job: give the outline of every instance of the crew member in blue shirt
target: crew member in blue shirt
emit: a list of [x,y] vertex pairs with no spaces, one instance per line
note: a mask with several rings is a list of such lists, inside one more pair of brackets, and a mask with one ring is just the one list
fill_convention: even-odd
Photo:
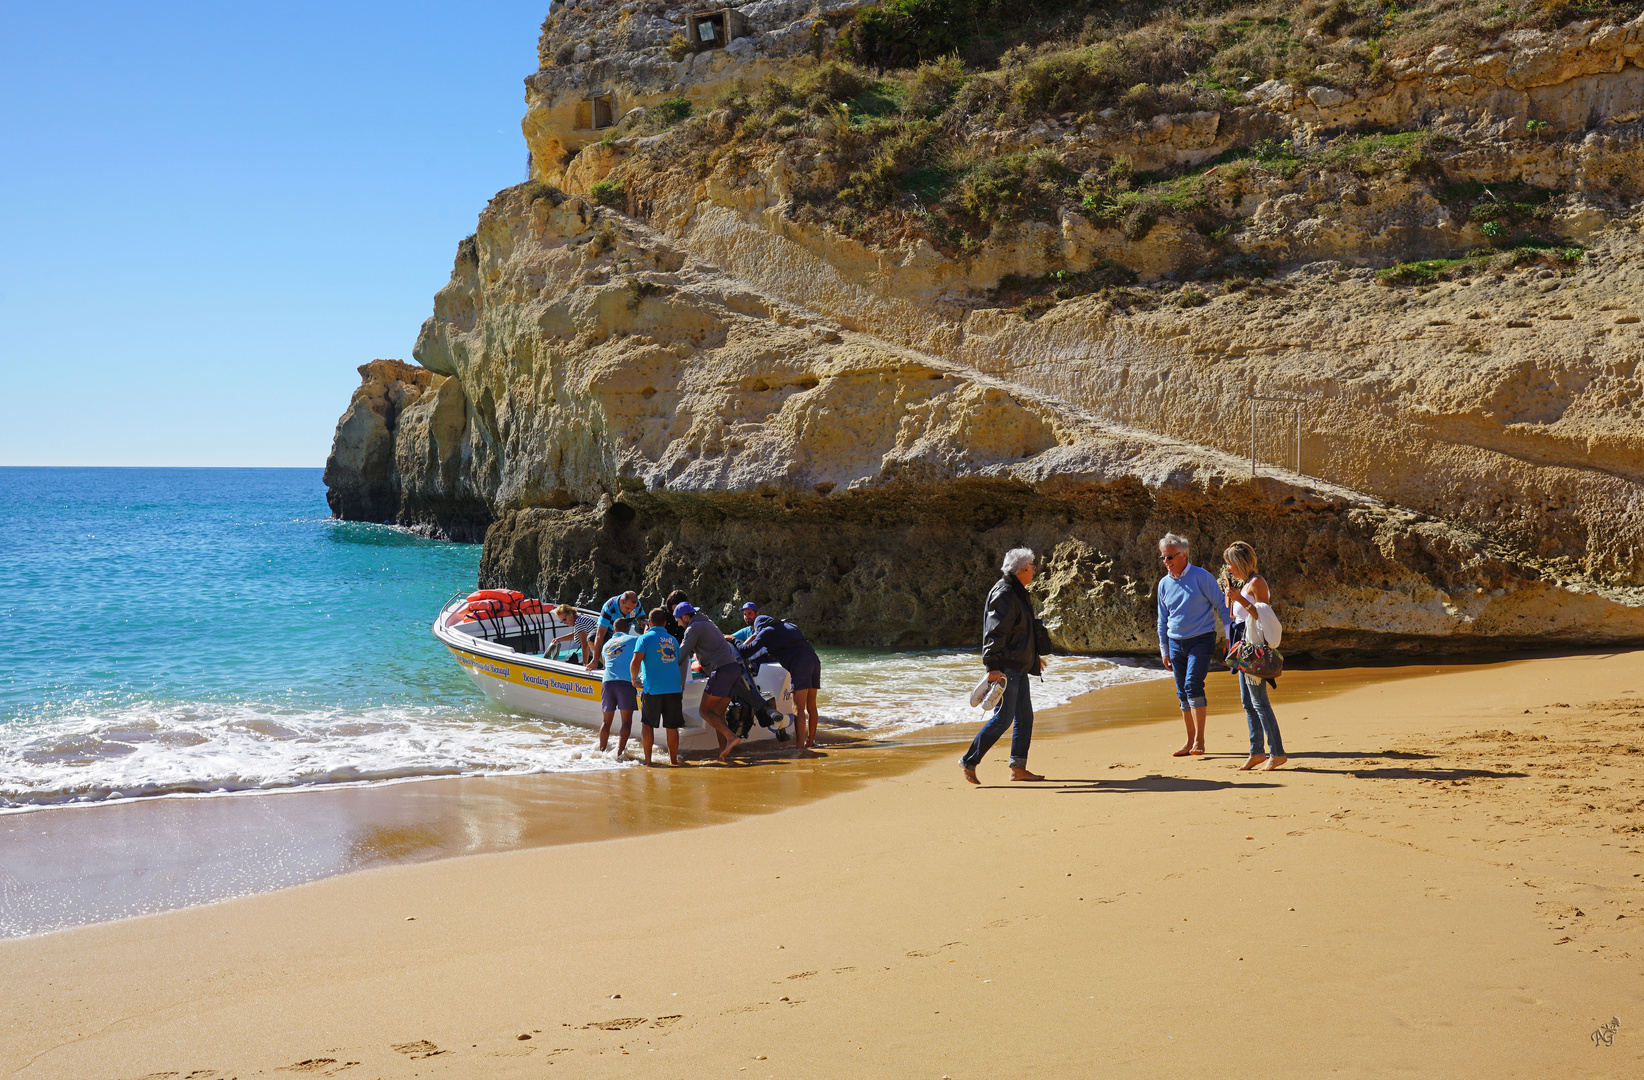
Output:
[[614,635],[603,646],[604,672],[602,678],[602,723],[599,734],[599,749],[602,754],[607,750],[609,736],[615,713],[621,711],[618,757],[623,757],[630,737],[633,713],[638,707],[635,685],[629,678],[634,649],[639,636],[631,632],[632,624],[628,618],[619,618],[613,622]]
[[742,615],[747,625],[731,634],[731,641],[740,647],[754,633],[754,621],[760,616],[760,610],[757,604],[753,602],[747,602],[742,607]]
[[632,682],[644,690],[641,712],[643,761],[650,766],[656,726],[664,727],[671,766],[684,765],[679,753],[679,730],[684,724],[682,705],[683,681],[678,663],[677,641],[662,625],[669,612],[658,607],[650,613],[651,628],[636,641],[629,669]]
[[1158,585],[1158,617],[1157,628],[1163,665],[1173,673],[1187,736],[1183,747],[1173,752],[1173,756],[1203,755],[1205,751],[1204,735],[1207,703],[1204,690],[1205,679],[1220,631],[1231,622],[1222,590],[1212,573],[1188,562],[1189,542],[1172,532],[1159,541],[1160,558],[1166,570]]
[[631,590],[608,599],[601,609],[592,654],[586,665],[586,670],[594,670],[600,663],[604,656],[603,646],[606,640],[616,632],[614,626],[618,619],[634,619],[639,608],[639,598],[636,592]]

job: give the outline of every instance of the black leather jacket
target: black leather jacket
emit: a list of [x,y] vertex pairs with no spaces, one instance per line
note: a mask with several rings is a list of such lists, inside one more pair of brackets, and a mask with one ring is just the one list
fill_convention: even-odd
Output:
[[1027,590],[1015,576],[1006,574],[994,585],[987,598],[983,625],[983,661],[988,671],[1016,671],[1036,675],[1041,672],[1040,658],[1049,648],[1048,634],[1043,625],[1035,616]]

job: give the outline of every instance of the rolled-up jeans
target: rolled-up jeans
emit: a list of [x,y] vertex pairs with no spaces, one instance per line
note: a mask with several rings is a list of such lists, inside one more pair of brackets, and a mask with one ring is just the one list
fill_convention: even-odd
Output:
[[1204,685],[1216,639],[1216,633],[1212,631],[1195,637],[1183,639],[1169,638],[1169,654],[1181,709],[1202,708],[1207,704]]
[[960,760],[964,766],[974,768],[1008,728],[1013,728],[1010,751],[1010,767],[1025,768],[1032,734],[1033,713],[1029,690],[1029,676],[1024,672],[1004,671],[1005,685],[1002,696],[993,713],[975,737],[970,747]]
[[1250,754],[1263,755],[1270,748],[1273,756],[1282,758],[1285,754],[1277,721],[1268,697],[1268,692],[1265,682],[1259,681],[1253,686],[1244,675],[1240,674],[1241,702],[1246,712],[1250,736]]

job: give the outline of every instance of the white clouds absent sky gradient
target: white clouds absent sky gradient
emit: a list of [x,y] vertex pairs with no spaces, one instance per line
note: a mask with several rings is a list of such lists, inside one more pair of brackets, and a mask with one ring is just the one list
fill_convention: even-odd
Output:
[[406,359],[463,238],[492,194],[525,178],[523,78],[536,69],[536,37],[549,0],[463,4],[344,2],[323,4],[11,4],[0,44],[0,465],[320,466],[357,379],[356,366],[381,356]]

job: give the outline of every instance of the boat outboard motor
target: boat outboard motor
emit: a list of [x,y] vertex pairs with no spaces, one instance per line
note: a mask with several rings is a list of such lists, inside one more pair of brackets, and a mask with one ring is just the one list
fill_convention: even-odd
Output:
[[775,709],[772,701],[763,697],[750,683],[745,673],[733,688],[731,700],[727,707],[725,723],[740,738],[746,737],[756,719],[761,726],[772,729],[778,741],[787,741],[788,733],[782,722],[782,714]]

